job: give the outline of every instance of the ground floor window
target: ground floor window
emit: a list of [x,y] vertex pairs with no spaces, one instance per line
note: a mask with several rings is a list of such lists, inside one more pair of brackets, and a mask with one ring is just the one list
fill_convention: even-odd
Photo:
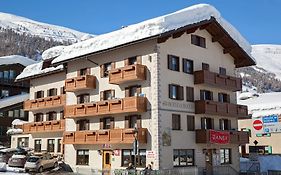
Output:
[[77,150],[76,163],[78,165],[89,165],[89,150]]
[[54,152],[55,148],[55,139],[48,139],[47,142],[47,151],[50,152]]
[[[125,167],[129,166],[129,163],[132,163],[134,166],[134,163],[135,157],[132,149],[126,149],[122,150],[122,166],[126,166]],[[136,158],[136,161],[137,167],[145,167],[146,165],[146,150],[144,149],[140,149],[138,154]]]
[[58,145],[57,143],[57,152],[60,153],[61,151],[61,145],[62,147],[61,143],[62,141],[63,140],[59,139],[57,141]]
[[194,150],[192,149],[174,149],[173,152],[173,164],[175,167],[180,166],[194,166]]
[[35,144],[34,149],[35,152],[41,152],[41,140],[39,139],[37,140],[35,140]]
[[221,150],[220,148],[220,160],[221,164],[231,164],[231,149],[226,148],[222,148]]
[[29,145],[29,138],[27,137],[21,137],[19,138],[18,139],[18,145],[16,146],[21,147],[28,147]]

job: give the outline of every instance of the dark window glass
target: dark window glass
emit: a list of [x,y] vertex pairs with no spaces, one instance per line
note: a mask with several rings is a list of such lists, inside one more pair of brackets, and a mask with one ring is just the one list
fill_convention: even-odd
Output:
[[135,56],[136,57],[132,57],[128,58],[128,64],[130,65],[137,64],[137,57]]
[[79,74],[81,76],[88,74],[87,73],[87,68],[82,68],[84,69],[80,69]]
[[173,152],[173,163],[174,167],[185,166],[194,166],[194,150],[192,149],[174,149]]
[[104,77],[108,77],[110,69],[111,70],[112,69],[111,62],[109,63],[105,63],[104,66]]
[[203,117],[205,118],[201,118],[201,129],[207,130],[208,129],[214,129],[214,119],[210,118],[207,118]]
[[61,148],[62,144],[61,145],[62,140],[60,139],[58,139],[57,142],[58,142],[57,147],[57,152],[60,153],[61,152]]
[[182,100],[184,99],[183,94],[183,87],[178,85],[169,84],[169,98],[171,99],[178,100]]
[[206,39],[200,36],[196,35],[191,35],[191,44],[204,48],[206,48]]
[[57,89],[55,88],[51,88],[53,89],[49,89],[47,92],[47,96],[56,96],[57,94]]
[[195,123],[194,116],[191,116],[187,115],[187,130],[190,131],[194,131],[195,129]]
[[211,91],[205,90],[200,90],[200,100],[213,100],[213,93]]
[[206,70],[209,71],[209,64],[205,63],[202,63],[202,70]]
[[36,113],[35,116],[35,122],[39,122],[43,121],[43,113]]
[[179,71],[179,57],[172,55],[168,55],[168,69],[175,71]]
[[222,93],[218,93],[218,100],[219,102],[228,103],[230,102],[230,96],[228,94]]
[[104,96],[103,99],[105,100],[109,100],[114,98],[112,91],[113,90],[107,90],[103,92]]
[[110,129],[111,127],[111,118],[104,118],[103,129]]
[[80,131],[85,130],[89,130],[89,120],[81,119],[83,120],[78,120],[77,122],[78,128],[76,128]]
[[47,114],[47,118],[46,116],[47,120],[47,121],[56,120],[57,116],[57,113],[53,111],[48,113]]
[[89,150],[77,150],[76,160],[76,164],[79,165],[89,165]]
[[78,95],[77,98],[77,104],[89,103],[90,102],[90,98],[89,94],[80,94],[82,95]]
[[231,164],[231,149],[227,149],[229,148],[225,149],[220,149],[220,163],[223,164]]
[[35,99],[39,98],[43,98],[44,96],[44,91],[38,91],[36,92],[35,93]]
[[222,67],[219,67],[219,74],[224,75],[226,75],[226,69]]
[[221,119],[219,120],[220,130],[231,130],[231,120],[225,119]]
[[37,152],[41,152],[41,140],[35,140],[35,144],[34,151]]
[[[133,150],[129,149],[123,149],[122,152],[122,166],[128,167],[129,163],[132,163],[134,166],[134,157],[135,157],[133,153]],[[146,150],[142,149],[141,148],[138,152],[138,154],[136,158],[137,167],[145,167],[146,165]]]
[[55,146],[55,139],[48,139],[47,142],[47,152],[54,152],[55,148],[54,150]]
[[194,88],[192,87],[186,87],[186,101],[193,102],[194,102]]
[[193,74],[193,60],[191,60],[183,58],[183,72],[191,74]]
[[180,126],[181,120],[181,116],[177,114],[172,114],[172,129],[175,130],[180,130],[181,128],[181,124]]

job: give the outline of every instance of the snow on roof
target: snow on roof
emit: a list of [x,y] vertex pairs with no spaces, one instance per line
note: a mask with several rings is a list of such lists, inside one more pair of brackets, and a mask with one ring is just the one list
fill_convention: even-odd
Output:
[[42,58],[43,60],[47,60],[52,59],[60,55],[63,51],[65,47],[66,46],[57,46],[50,48],[46,50],[42,53]]
[[8,135],[21,134],[23,133],[23,130],[18,128],[10,128],[12,129],[8,129],[6,133]]
[[10,97],[6,97],[6,98],[0,100],[0,108],[2,108],[10,106],[15,104],[20,103],[28,99],[29,99],[29,94],[25,93],[27,94],[23,94],[15,95]]
[[97,36],[91,39],[68,46],[64,48],[64,53],[59,56],[52,61],[53,64],[69,60],[69,59],[96,52],[131,42],[159,35],[160,34],[189,25],[197,23],[203,21],[210,20],[213,16],[216,20],[228,33],[249,56],[251,52],[251,47],[249,44],[244,38],[234,27],[221,17],[220,13],[212,6],[207,4],[198,4],[173,13],[152,19],[136,24],[128,26],[119,30],[115,31],[105,34]]
[[34,76],[39,75],[46,73],[48,73],[58,70],[63,70],[63,65],[60,65],[56,67],[50,67],[43,69],[42,70],[43,62],[43,61],[36,63],[28,66],[24,69],[22,73],[17,76],[16,79],[17,81],[22,79]]
[[26,121],[25,121],[18,119],[16,119],[12,121],[12,125],[22,125],[28,122]]
[[17,55],[9,55],[11,56],[6,56],[0,57],[0,65],[7,65],[16,64],[20,64],[26,67],[27,66],[31,64],[37,63],[35,61],[29,58],[23,56]]
[[260,96],[253,96],[245,100],[242,100],[238,98],[237,104],[247,105],[248,107],[249,112],[251,112],[253,117],[257,117],[265,115],[277,114],[281,114],[281,92],[273,92],[269,93],[257,94]]

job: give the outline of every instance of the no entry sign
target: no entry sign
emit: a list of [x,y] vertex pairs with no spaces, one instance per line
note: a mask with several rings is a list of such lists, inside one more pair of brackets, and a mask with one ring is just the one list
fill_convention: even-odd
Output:
[[260,120],[254,120],[253,125],[254,129],[257,130],[261,130],[263,126],[262,121]]

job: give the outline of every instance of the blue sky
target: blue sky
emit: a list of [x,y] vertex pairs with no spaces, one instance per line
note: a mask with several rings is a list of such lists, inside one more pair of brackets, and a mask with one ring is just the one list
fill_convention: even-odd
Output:
[[252,44],[260,44],[264,43],[273,44],[281,44],[281,9],[281,0],[140,0],[136,1],[132,0],[0,0],[0,11],[25,17],[42,22],[68,27],[80,31],[95,34],[100,34],[109,32],[118,29],[122,26],[124,26],[173,12],[191,5],[202,3],[207,3],[213,5],[221,12],[222,16],[238,29],[247,40]]

